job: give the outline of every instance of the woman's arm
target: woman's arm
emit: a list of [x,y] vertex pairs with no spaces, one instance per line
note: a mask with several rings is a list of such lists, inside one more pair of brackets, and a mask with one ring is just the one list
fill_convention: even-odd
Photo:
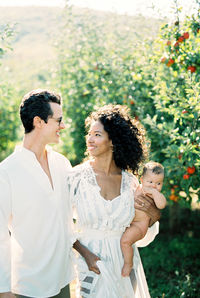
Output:
[[100,271],[96,263],[100,258],[94,254],[86,247],[79,242],[79,240],[78,240],[73,244],[73,248],[79,252],[80,254],[85,260],[87,264],[89,270],[95,272],[96,274],[100,274]]

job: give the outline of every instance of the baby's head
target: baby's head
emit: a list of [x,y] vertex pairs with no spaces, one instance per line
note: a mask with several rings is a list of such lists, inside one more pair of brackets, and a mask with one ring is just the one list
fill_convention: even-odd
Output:
[[151,187],[156,189],[160,192],[162,188],[163,184],[164,176],[164,167],[159,163],[153,161],[149,161],[151,162],[146,163],[143,169],[143,171],[141,179],[142,185],[145,187]]

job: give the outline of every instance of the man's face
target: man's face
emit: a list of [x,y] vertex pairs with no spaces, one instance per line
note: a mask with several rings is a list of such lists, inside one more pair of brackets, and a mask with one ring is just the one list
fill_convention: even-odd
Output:
[[59,143],[60,135],[60,130],[61,130],[65,128],[65,125],[62,119],[62,106],[56,103],[50,103],[51,108],[53,112],[53,116],[50,116],[48,119],[47,123],[45,123],[43,131],[43,133],[46,143]]

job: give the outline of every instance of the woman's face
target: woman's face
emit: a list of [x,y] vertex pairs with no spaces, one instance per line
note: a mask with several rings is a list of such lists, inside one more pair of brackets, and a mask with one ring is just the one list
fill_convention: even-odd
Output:
[[108,134],[104,129],[104,126],[98,121],[94,121],[91,125],[87,136],[86,137],[86,141],[87,149],[90,155],[96,157],[105,155],[112,153],[112,141],[109,139]]

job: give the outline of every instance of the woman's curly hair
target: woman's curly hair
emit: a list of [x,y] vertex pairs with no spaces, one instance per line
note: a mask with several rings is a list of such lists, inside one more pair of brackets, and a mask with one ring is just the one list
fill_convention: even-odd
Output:
[[145,131],[141,124],[137,121],[131,118],[129,114],[129,108],[125,106],[119,105],[115,105],[109,104],[91,113],[91,114],[85,121],[86,128],[90,127],[93,121],[100,121],[104,127],[104,129],[108,134],[110,141],[112,139],[114,160],[118,168],[125,170],[130,170],[134,173],[137,173],[140,163],[146,159],[147,155],[147,144],[145,138]]

